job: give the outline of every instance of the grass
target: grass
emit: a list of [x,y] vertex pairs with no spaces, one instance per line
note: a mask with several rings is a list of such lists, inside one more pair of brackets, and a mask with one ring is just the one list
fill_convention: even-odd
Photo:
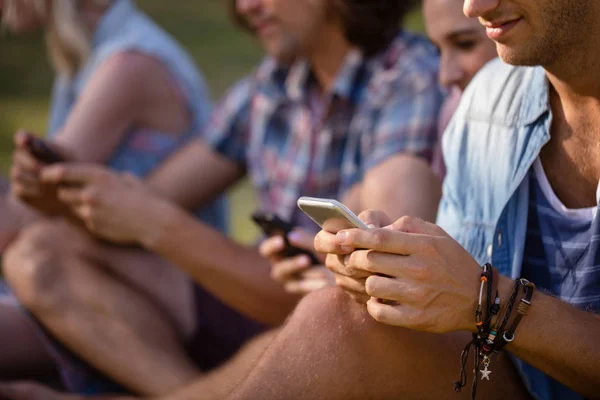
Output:
[[[160,0],[137,0],[138,5],[177,39],[191,54],[205,75],[215,99],[219,97],[230,84],[250,71],[261,58],[261,50],[252,39],[235,28],[230,22],[222,0],[183,1],[171,2]],[[12,147],[12,134],[20,127],[42,134],[46,128],[49,92],[51,88],[52,73],[46,57],[42,37],[38,34],[17,38],[0,36],[0,172],[7,173]],[[248,182],[244,181],[231,190],[231,230],[233,237],[242,242],[250,243],[256,239],[257,231],[250,221],[249,216],[257,204],[254,194]],[[408,29],[422,31],[422,18],[417,11],[407,18]]]

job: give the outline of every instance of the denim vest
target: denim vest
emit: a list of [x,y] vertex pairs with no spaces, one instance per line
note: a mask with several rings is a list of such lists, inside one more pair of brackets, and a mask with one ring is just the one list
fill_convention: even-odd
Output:
[[[147,175],[170,155],[186,144],[203,128],[209,117],[212,106],[206,84],[189,55],[165,32],[140,11],[131,0],[116,0],[101,20],[92,38],[92,51],[89,58],[72,79],[64,76],[58,76],[54,84],[51,105],[49,136],[54,137],[64,124],[77,100],[101,65],[111,57],[122,52],[133,51],[153,57],[163,63],[186,100],[193,120],[185,133],[179,134],[171,134],[132,127],[106,163],[116,171],[126,171],[143,178]],[[219,199],[199,211],[198,215],[206,222],[221,230],[226,230],[226,201]]]
[[[443,196],[438,215],[438,224],[442,227],[472,254],[479,263],[491,262],[501,273],[514,279],[520,276],[523,258],[528,216],[529,186],[528,172],[543,146],[549,141],[552,117],[549,102],[549,85],[544,70],[540,67],[517,67],[506,65],[500,60],[494,60],[481,70],[467,89],[443,139],[443,149],[448,171],[443,188]],[[512,357],[530,393],[536,398],[546,400],[582,399],[582,397],[556,382],[540,371],[517,359]]]

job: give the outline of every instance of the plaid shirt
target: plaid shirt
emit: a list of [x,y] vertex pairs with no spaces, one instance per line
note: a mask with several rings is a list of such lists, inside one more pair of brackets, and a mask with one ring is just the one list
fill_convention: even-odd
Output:
[[300,196],[340,198],[355,184],[361,181],[367,171],[397,153],[409,153],[430,160],[436,140],[436,122],[443,97],[437,85],[438,61],[435,50],[427,41],[413,34],[401,32],[385,51],[374,57],[365,59],[358,50],[351,51],[347,56],[329,94],[323,96],[307,62],[299,61],[286,69],[271,59],[266,59],[252,76],[240,82],[231,89],[215,112],[207,128],[205,138],[216,151],[246,166],[255,187],[258,191],[261,207],[305,227],[315,227],[300,217],[295,203]]

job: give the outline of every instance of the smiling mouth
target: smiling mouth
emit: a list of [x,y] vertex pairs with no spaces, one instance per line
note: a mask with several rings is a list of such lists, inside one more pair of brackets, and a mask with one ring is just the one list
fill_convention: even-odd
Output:
[[487,36],[491,39],[496,41],[500,39],[510,32],[523,18],[517,18],[515,19],[498,22],[484,22],[483,24],[486,29]]
[[265,18],[258,21],[252,22],[251,25],[252,29],[257,35],[262,36],[268,33],[268,31],[272,30],[275,25],[275,23],[273,19],[269,18]]

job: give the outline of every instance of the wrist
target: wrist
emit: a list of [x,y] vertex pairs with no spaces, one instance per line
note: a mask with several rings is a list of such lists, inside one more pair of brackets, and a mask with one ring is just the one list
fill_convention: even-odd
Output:
[[152,205],[149,213],[152,217],[140,225],[140,231],[138,235],[139,243],[148,250],[152,251],[160,247],[162,242],[172,234],[174,226],[177,227],[180,211],[178,208],[167,201],[158,198]]

